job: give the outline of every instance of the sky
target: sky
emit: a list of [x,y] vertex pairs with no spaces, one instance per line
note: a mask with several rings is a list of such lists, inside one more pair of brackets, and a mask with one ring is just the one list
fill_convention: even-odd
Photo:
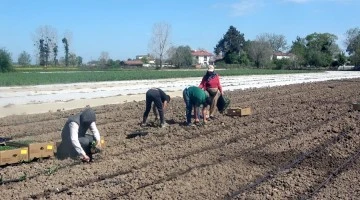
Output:
[[0,48],[4,48],[10,52],[15,63],[21,51],[26,51],[33,56],[36,48],[33,44],[33,37],[39,27],[50,26],[56,29],[58,37],[59,56],[63,56],[64,49],[61,39],[66,35],[71,35],[70,51],[83,58],[83,61],[97,60],[102,52],[108,52],[111,59],[120,60],[134,59],[136,55],[141,55],[149,53],[149,44],[152,34],[152,29],[155,23],[165,23],[171,26],[170,42],[173,46],[187,45],[194,49],[205,49],[210,52],[214,52],[214,47],[232,25],[240,32],[244,34],[246,40],[254,40],[258,34],[271,33],[285,35],[289,47],[297,36],[304,37],[312,33],[330,33],[338,36],[338,43],[343,50],[346,48],[344,44],[347,29],[360,27],[359,13],[360,7],[360,0],[63,0],[59,1],[51,0],[0,0]]

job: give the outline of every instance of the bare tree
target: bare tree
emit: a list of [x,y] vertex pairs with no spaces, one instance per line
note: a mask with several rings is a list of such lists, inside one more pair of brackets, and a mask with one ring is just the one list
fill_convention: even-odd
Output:
[[54,48],[57,44],[58,40],[57,30],[54,28],[48,25],[44,26],[41,26],[37,28],[35,32],[32,36],[34,45],[36,49],[36,56],[39,60],[40,65],[45,66],[47,66],[50,59],[51,53],[52,53]]
[[163,61],[165,54],[170,46],[170,37],[171,27],[169,24],[165,23],[157,23],[153,25],[152,32],[152,36],[149,44],[152,54],[158,59],[159,59],[160,64],[160,68],[162,68]]
[[25,51],[24,51],[19,55],[18,60],[18,64],[23,66],[27,66],[31,64],[31,58],[30,54],[29,54]]
[[99,64],[104,67],[108,61],[109,59],[109,53],[105,51],[102,51],[99,58]]
[[279,35],[272,33],[263,33],[263,34],[258,35],[256,40],[259,41],[264,42],[268,42],[270,45],[271,49],[275,52],[282,51],[286,51],[287,49],[287,44],[286,39],[284,35]]
[[272,54],[272,49],[269,43],[268,42],[260,41],[251,41],[247,47],[247,51],[249,55],[249,56],[255,64],[257,68],[263,67],[264,66],[268,63],[270,62]]

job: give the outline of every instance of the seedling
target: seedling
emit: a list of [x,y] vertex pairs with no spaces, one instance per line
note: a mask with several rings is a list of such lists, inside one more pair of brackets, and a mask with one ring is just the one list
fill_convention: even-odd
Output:
[[96,143],[94,140],[91,144],[91,153],[93,154],[101,152],[100,151],[100,149],[96,147]]
[[24,172],[24,175],[20,176],[19,180],[22,181],[26,180],[27,176],[26,172]]
[[48,175],[50,175],[56,172],[59,168],[59,166],[52,166],[54,167],[50,167],[45,170],[45,174]]

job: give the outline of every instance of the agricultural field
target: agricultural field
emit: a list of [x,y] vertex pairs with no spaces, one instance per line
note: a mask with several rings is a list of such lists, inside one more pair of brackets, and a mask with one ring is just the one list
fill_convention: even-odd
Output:
[[[0,72],[0,86],[20,86],[29,85],[52,84],[57,84],[87,82],[110,81],[139,80],[161,79],[170,78],[200,77],[207,71],[204,69],[173,70],[156,70],[150,69],[118,70],[110,71],[112,70],[100,71],[76,71],[72,68],[68,71],[62,71],[58,68],[46,70],[42,70],[35,68],[32,70],[25,68],[18,72],[4,74]],[[249,75],[279,74],[290,74],[299,73],[314,72],[314,70],[282,70],[260,69],[231,69],[227,70],[221,70],[221,75],[226,76]]]
[[[94,107],[97,114],[98,127],[106,142],[106,146],[101,153],[96,155],[93,163],[82,163],[77,160],[46,159],[35,162],[3,167],[1,171],[0,199],[194,199],[355,199],[360,196],[360,167],[360,143],[359,126],[360,112],[353,110],[351,103],[359,100],[360,78],[355,78],[261,88],[255,88],[243,90],[226,91],[226,95],[231,99],[231,107],[251,107],[254,114],[244,117],[232,117],[218,114],[217,119],[204,126],[188,127],[183,126],[185,111],[185,106],[181,98],[173,98],[165,115],[169,126],[161,129],[150,125],[144,129],[139,126],[145,106],[144,101]],[[31,140],[41,142],[59,140],[61,130],[68,116],[77,113],[80,109],[29,115],[9,116],[0,118],[0,132],[3,137],[12,137],[17,140]],[[142,135],[138,137],[127,137],[135,133]]]

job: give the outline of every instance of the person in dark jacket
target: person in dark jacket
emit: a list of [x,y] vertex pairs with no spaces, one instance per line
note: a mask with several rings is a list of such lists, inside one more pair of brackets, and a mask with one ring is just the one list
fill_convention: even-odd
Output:
[[[193,125],[191,121],[191,113],[194,109],[194,113],[195,123],[199,123],[199,112],[201,105],[202,107],[202,116],[206,116],[207,115],[207,111],[206,110],[208,105],[210,105],[212,101],[212,99],[207,93],[207,92],[198,87],[194,86],[186,87],[183,91],[183,98],[186,105],[186,124],[187,126],[191,126]],[[206,117],[203,117],[203,121],[206,125],[207,121]]]
[[[84,111],[73,116],[70,116],[64,126],[61,134],[62,140],[60,145],[58,148],[57,154],[58,158],[62,158],[79,156],[82,160],[88,162],[92,160],[91,145],[94,140],[98,149],[101,149],[100,134],[96,125],[96,117],[95,112],[90,108],[84,109]],[[88,132],[89,129],[91,133]]]
[[220,96],[224,94],[223,93],[222,87],[220,83],[220,76],[214,71],[215,69],[213,65],[209,65],[208,68],[207,73],[204,75],[199,87],[208,92],[212,98],[212,102],[210,106],[210,110],[209,115],[210,119],[214,119],[214,115],[216,110],[217,102]]
[[154,112],[155,117],[156,121],[158,119],[156,109],[158,111],[160,119],[160,127],[164,127],[168,124],[165,122],[164,113],[168,103],[170,102],[170,96],[168,95],[162,90],[158,88],[150,88],[146,93],[146,106],[145,111],[143,115],[143,120],[141,126],[146,126],[146,122],[150,111],[151,109],[152,102],[154,102],[153,112]]

